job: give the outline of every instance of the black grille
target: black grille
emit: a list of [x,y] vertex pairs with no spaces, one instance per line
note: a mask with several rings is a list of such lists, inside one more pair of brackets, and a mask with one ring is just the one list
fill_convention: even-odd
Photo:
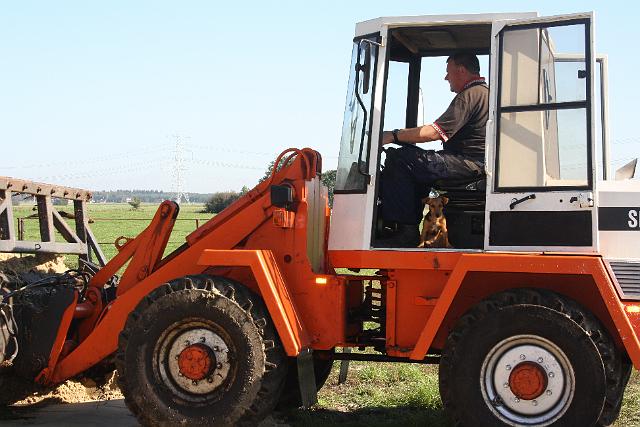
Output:
[[609,263],[623,292],[625,297],[637,298],[640,299],[640,262],[609,261]]

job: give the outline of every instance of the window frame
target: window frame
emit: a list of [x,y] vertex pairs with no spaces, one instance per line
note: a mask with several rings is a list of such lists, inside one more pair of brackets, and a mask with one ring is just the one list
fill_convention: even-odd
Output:
[[[495,160],[494,193],[546,192],[571,190],[588,191],[593,190],[594,183],[592,141],[593,143],[592,126],[592,117],[593,113],[592,96],[590,88],[593,77],[591,44],[590,44],[591,20],[586,18],[579,18],[562,21],[543,23],[535,23],[507,26],[502,29],[499,34],[499,42],[498,61],[496,73],[497,77],[496,124],[495,141]],[[587,166],[587,184],[582,186],[500,186],[499,182],[500,174],[500,154],[501,114],[506,113],[512,113],[536,111],[563,110],[572,110],[584,109],[586,114]],[[585,64],[586,68],[586,96],[584,101],[570,101],[555,103],[543,103],[523,105],[502,106],[502,72],[504,49],[504,36],[505,32],[532,29],[536,29],[567,26],[584,25]],[[540,96],[540,60],[538,60],[538,100]]]
[[[373,120],[375,100],[376,100],[376,94],[378,71],[378,65],[380,54],[380,46],[376,51],[375,60],[371,67],[372,78],[370,91],[371,93],[371,99],[367,118],[368,124],[366,132],[368,132],[368,137],[362,141],[362,147],[359,147],[360,150],[366,150],[366,158],[364,166],[364,170],[369,170]],[[371,179],[370,175],[364,175],[362,188],[344,190],[334,189],[334,194],[366,194]],[[352,41],[355,45],[364,39],[369,39],[378,43],[381,43],[381,36],[380,31],[368,34],[354,37]],[[358,87],[355,87],[354,91],[358,91]],[[345,107],[347,101],[345,99]]]

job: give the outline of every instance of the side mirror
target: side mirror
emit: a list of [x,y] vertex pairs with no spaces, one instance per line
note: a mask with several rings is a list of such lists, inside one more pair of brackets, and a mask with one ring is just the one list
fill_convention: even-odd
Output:
[[291,186],[285,185],[272,185],[270,193],[271,203],[274,206],[282,208],[288,208],[293,202],[293,190]]
[[[366,94],[369,92],[371,76],[371,45],[366,42],[361,42],[360,47],[360,60],[362,61],[361,66],[359,63],[359,70],[363,72],[362,79],[362,93]],[[364,58],[361,56],[364,55]]]

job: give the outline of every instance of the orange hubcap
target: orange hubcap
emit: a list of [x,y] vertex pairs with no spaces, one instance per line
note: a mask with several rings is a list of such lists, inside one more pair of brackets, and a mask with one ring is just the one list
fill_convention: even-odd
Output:
[[212,351],[206,346],[202,344],[195,344],[187,347],[178,355],[178,365],[181,374],[192,380],[198,381],[204,379],[211,373],[215,358]]
[[519,364],[514,368],[509,377],[509,385],[511,390],[516,397],[526,400],[531,400],[540,396],[545,390],[547,386],[547,378],[546,373],[540,365],[532,362],[524,362]]

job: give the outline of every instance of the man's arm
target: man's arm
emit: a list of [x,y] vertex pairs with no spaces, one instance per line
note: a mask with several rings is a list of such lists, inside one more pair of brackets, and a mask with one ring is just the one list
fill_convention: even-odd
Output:
[[[431,124],[419,127],[403,129],[398,130],[397,136],[399,141],[402,142],[415,144],[417,143],[441,140],[441,136]],[[383,132],[382,144],[384,145],[395,142],[391,130]]]

